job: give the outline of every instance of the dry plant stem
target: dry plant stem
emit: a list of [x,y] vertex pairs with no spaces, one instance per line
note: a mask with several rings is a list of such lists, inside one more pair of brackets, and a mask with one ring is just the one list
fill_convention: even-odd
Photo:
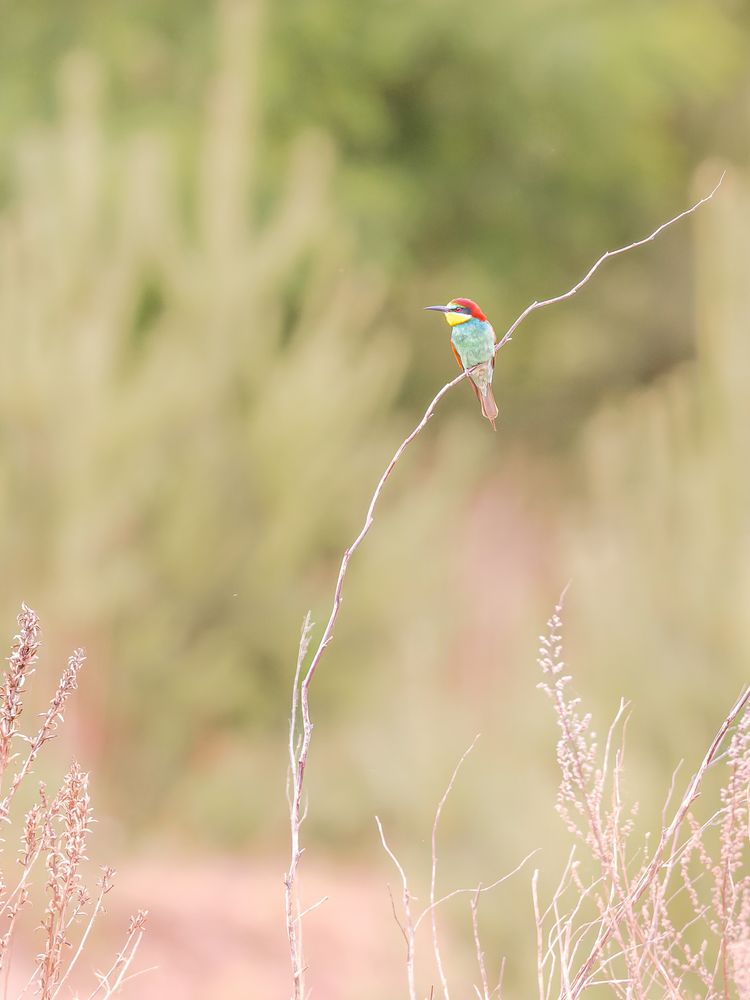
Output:
[[23,894],[35,863],[41,855],[43,845],[41,841],[33,855],[23,863],[23,872],[17,884],[0,908],[0,918],[12,906],[15,900]]
[[99,973],[99,984],[89,996],[89,1000],[93,1000],[101,996],[101,1000],[107,1000],[118,991],[134,958],[142,939],[147,915],[147,911],[139,910],[131,919],[125,943],[112,966],[105,974]]
[[79,648],[69,657],[67,665],[60,679],[57,689],[43,718],[42,724],[36,735],[31,741],[29,750],[19,772],[14,775],[10,788],[0,803],[0,818],[7,818],[11,803],[18,789],[30,770],[44,744],[53,738],[69,696],[77,688],[77,677],[85,661],[85,652]]
[[4,969],[3,980],[3,1000],[7,1000],[14,941],[15,941],[14,933],[17,919],[21,910],[21,908],[28,899],[28,894],[25,894],[19,903],[13,907],[9,915],[8,925],[4,937],[6,946],[3,958]]
[[[558,914],[558,904],[568,886],[575,881],[575,845],[570,852],[566,866],[561,876],[551,902],[543,913],[539,912],[538,893],[538,870],[532,882],[532,890],[537,931],[537,960],[540,997],[549,1000],[552,984],[552,976],[556,962],[556,949],[559,950],[563,935],[569,935],[577,915],[584,904],[604,881],[604,876],[600,875],[589,886],[578,885],[577,902],[564,921],[557,918],[548,934],[546,951],[544,947],[544,928],[545,922],[552,911]],[[571,958],[573,960],[581,941],[588,930],[600,923],[598,919],[582,925],[576,933],[580,941],[572,943]],[[544,987],[544,969],[550,962],[550,974],[547,988]]]
[[517,318],[495,347],[496,352],[510,341],[514,332],[527,316],[538,309],[563,301],[572,297],[584,286],[607,259],[629,252],[655,240],[663,231],[692,214],[712,199],[720,188],[726,174],[725,170],[714,188],[705,196],[690,207],[659,226],[647,237],[611,251],[607,251],[599,257],[580,281],[566,292],[554,297],[532,303]]
[[289,791],[290,807],[290,865],[284,879],[285,887],[285,907],[287,930],[292,966],[294,1000],[301,1000],[304,996],[304,969],[302,949],[302,928],[299,898],[296,888],[296,875],[302,852],[300,848],[300,829],[304,818],[301,808],[302,786],[304,775],[304,760],[298,768],[297,763],[301,753],[301,747],[297,741],[297,730],[299,706],[299,682],[305,657],[308,649],[311,626],[310,612],[305,615],[301,632],[293,688],[288,747],[292,787]]
[[136,929],[131,931],[128,938],[125,949],[119,958],[119,972],[113,984],[107,991],[102,1000],[106,1000],[120,991],[121,986],[140,945],[144,934],[144,923],[146,914],[143,910],[141,920]]
[[479,892],[483,894],[492,890],[502,884],[520,871],[529,859],[539,852],[538,848],[528,853],[514,869],[485,886],[481,885],[478,890],[465,887],[456,889],[439,898],[434,902],[425,907],[415,922],[414,927],[417,931],[425,917],[431,913],[433,909],[454,898],[460,895]]
[[[302,820],[302,798],[305,772],[313,729],[309,708],[309,692],[311,683],[325,651],[333,639],[335,626],[342,602],[344,583],[350,560],[372,527],[375,509],[388,479],[408,446],[423,431],[439,403],[448,392],[467,377],[468,371],[463,371],[441,388],[428,406],[421,420],[399,446],[381,476],[372,495],[361,530],[343,554],[336,583],[331,611],[322,636],[300,685],[302,649],[308,639],[303,632],[293,697],[292,724],[289,729],[293,776],[290,815],[292,861],[285,879],[286,916],[294,985],[293,1000],[303,1000],[305,992],[300,941],[301,928],[295,920],[300,905],[296,902],[296,875],[300,856],[299,831]],[[646,237],[601,255],[578,282],[566,292],[548,299],[533,302],[519,315],[496,345],[496,353],[509,342],[520,325],[532,312],[571,298],[584,287],[606,260],[638,248],[654,240],[666,229],[692,214],[714,197],[725,177],[723,173],[713,190],[690,207],[662,224]],[[296,718],[298,707],[301,711],[302,729],[299,747],[296,747]]]
[[72,972],[80,957],[92,929],[94,922],[103,909],[104,896],[112,889],[112,878],[114,874],[113,870],[105,867],[100,884],[100,890],[93,910],[90,916],[77,948],[57,986],[51,996],[56,997]]
[[[477,734],[458,762],[436,810],[431,835],[431,867],[430,904],[433,946],[434,953],[445,1000],[450,1000],[449,988],[442,961],[437,930],[436,884],[437,872],[437,829],[442,811],[456,780],[459,771],[466,758],[473,750],[479,738],[479,734]],[[477,900],[481,890],[481,886],[477,893]]]
[[481,882],[471,900],[472,931],[482,986],[482,991],[476,990],[477,994],[481,1000],[490,1000],[490,994],[485,962],[480,939],[478,919],[478,904],[482,888]]
[[634,906],[653,883],[665,859],[666,848],[674,839],[695,800],[699,796],[701,784],[707,771],[714,762],[727,733],[750,700],[750,686],[738,699],[716,734],[699,768],[696,772],[669,826],[664,829],[651,861],[631,888],[627,904],[621,903],[614,907],[607,925],[603,927],[586,960],[576,974],[571,984],[569,999],[575,1000],[590,983],[591,978],[602,952],[625,915],[628,906]]
[[81,865],[86,859],[86,849],[92,814],[88,792],[88,775],[74,762],[66,775],[61,788],[46,815],[43,827],[48,875],[46,886],[49,899],[42,922],[46,935],[44,948],[37,962],[39,976],[37,987],[41,1000],[51,1000],[63,974],[63,957],[70,943],[67,937],[68,928],[81,913],[88,900],[81,872]]
[[[8,995],[12,953],[18,916],[31,899],[33,873],[40,859],[44,858],[47,875],[45,887],[47,902],[38,930],[43,933],[43,941],[30,977],[17,996],[18,1000],[33,989],[40,1000],[53,1000],[70,988],[70,978],[90,942],[90,933],[94,923],[103,910],[103,900],[111,885],[112,870],[105,867],[95,899],[90,898],[83,873],[92,814],[88,790],[88,776],[75,761],[69,768],[56,795],[50,800],[43,782],[38,786],[38,797],[24,814],[18,863],[22,871],[12,889],[0,878],[0,917],[5,919],[0,945],[3,999]],[[85,657],[82,650],[76,650],[68,660],[46,712],[42,713],[37,733],[29,737],[19,729],[25,686],[32,672],[40,642],[39,620],[33,611],[22,604],[19,627],[5,673],[0,681],[0,778],[13,760],[20,758],[17,770],[0,799],[0,820],[10,823],[11,806],[18,791],[31,773],[41,750],[57,734],[70,695],[74,692]],[[119,992],[143,933],[145,914],[140,914],[131,922],[125,947],[117,958],[109,974],[98,983],[97,994]],[[83,919],[84,925],[76,946],[70,931]],[[22,754],[14,746],[15,740],[23,740],[27,747]]]
[[18,721],[23,709],[22,696],[26,682],[33,671],[40,644],[40,628],[38,615],[26,605],[22,603],[21,612],[18,616],[19,633],[15,636],[12,653],[8,658],[8,668],[4,675],[0,697],[0,780],[4,774],[12,756],[12,741],[19,731]]
[[383,847],[393,862],[399,873],[402,884],[402,902],[405,918],[405,925],[401,924],[396,917],[405,939],[407,948],[406,964],[409,995],[409,1000],[416,1000],[416,993],[414,964],[415,942],[415,926],[411,913],[411,896],[405,871],[395,855],[387,843],[380,819],[376,815],[376,821]]
[[[476,889],[460,888],[434,900],[434,873],[432,884],[430,903],[425,907],[415,920],[412,914],[411,903],[416,897],[412,896],[405,871],[395,854],[387,843],[381,821],[375,816],[382,845],[398,870],[402,885],[402,904],[404,916],[404,923],[399,919],[393,899],[391,894],[391,903],[395,920],[404,938],[407,948],[406,964],[410,1000],[415,1000],[416,990],[414,971],[416,934],[423,920],[429,915],[434,914],[435,909],[444,902],[461,894],[468,893],[472,895],[471,907],[476,946],[479,950],[479,962],[483,983],[488,991],[486,972],[478,938],[477,907],[480,895],[495,888],[516,874],[537,851],[532,851],[510,872],[500,877],[487,886],[480,884]],[[463,755],[453,774],[451,781],[440,804],[436,821],[454,782],[461,764],[476,743],[477,736],[473,743]],[[437,963],[441,959],[433,922],[433,946]],[[447,990],[447,982],[441,967],[440,975],[445,990]],[[433,865],[437,855],[433,852]],[[434,991],[432,987],[431,997]]]
[[14,939],[13,934],[15,923],[15,918],[11,917],[9,932],[8,944],[4,958],[5,967],[3,971],[3,1000],[8,1000],[9,977],[10,971],[10,966],[12,958],[12,951]]
[[502,1000],[502,993],[504,980],[506,960],[505,955],[501,960],[498,978],[498,982],[495,991],[498,997],[498,1000]]
[[307,907],[298,914],[295,921],[299,922],[309,913],[316,909],[328,900],[330,898],[326,895],[317,900],[314,904]]
[[544,986],[544,946],[543,923],[539,905],[538,886],[539,871],[537,868],[532,875],[532,896],[536,930],[537,944],[537,980],[539,1000],[546,1000],[546,994]]

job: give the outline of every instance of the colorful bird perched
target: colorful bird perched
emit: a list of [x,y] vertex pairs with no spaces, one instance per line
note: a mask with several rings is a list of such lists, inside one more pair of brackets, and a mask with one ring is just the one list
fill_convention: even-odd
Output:
[[492,424],[494,431],[498,408],[494,399],[491,385],[494,371],[496,339],[494,329],[476,302],[466,298],[452,299],[448,304],[425,307],[426,309],[443,312],[451,330],[451,346],[459,366],[469,371],[470,384],[480,402],[483,414]]

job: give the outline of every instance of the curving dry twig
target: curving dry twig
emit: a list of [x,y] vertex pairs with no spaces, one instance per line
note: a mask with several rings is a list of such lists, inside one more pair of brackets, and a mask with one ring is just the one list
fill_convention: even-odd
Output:
[[[290,815],[291,855],[289,869],[285,876],[286,919],[293,975],[293,1000],[305,1000],[304,969],[301,941],[301,923],[297,919],[300,909],[297,897],[296,877],[302,852],[300,845],[300,828],[304,818],[302,803],[305,770],[309,753],[313,728],[309,708],[309,690],[323,655],[333,639],[335,626],[341,606],[344,583],[350,560],[369,532],[374,520],[374,512],[388,479],[407,448],[424,429],[444,396],[468,376],[468,371],[463,371],[440,389],[428,406],[421,420],[401,443],[383,472],[372,495],[361,530],[344,552],[341,560],[330,614],[322,636],[300,684],[301,669],[309,637],[309,615],[306,621],[300,646],[292,700],[292,710],[290,726],[291,774]],[[533,302],[523,310],[496,345],[495,353],[508,344],[521,323],[533,312],[571,298],[585,286],[607,259],[627,253],[655,240],[662,232],[695,212],[714,197],[724,180],[725,171],[713,189],[690,207],[660,225],[646,237],[601,255],[578,282],[565,292],[547,299]],[[301,716],[301,734],[297,734],[298,716]]]

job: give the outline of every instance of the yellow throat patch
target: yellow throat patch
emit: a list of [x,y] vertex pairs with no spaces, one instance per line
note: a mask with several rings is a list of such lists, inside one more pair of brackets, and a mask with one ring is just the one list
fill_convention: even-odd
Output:
[[465,313],[444,313],[446,320],[451,327],[459,325],[471,319],[472,315]]

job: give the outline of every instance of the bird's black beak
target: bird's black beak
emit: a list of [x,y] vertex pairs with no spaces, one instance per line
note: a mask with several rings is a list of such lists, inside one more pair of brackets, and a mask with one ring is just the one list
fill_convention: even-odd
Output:
[[439,311],[445,313],[452,311],[452,307],[444,305],[432,305],[423,308],[426,310]]

